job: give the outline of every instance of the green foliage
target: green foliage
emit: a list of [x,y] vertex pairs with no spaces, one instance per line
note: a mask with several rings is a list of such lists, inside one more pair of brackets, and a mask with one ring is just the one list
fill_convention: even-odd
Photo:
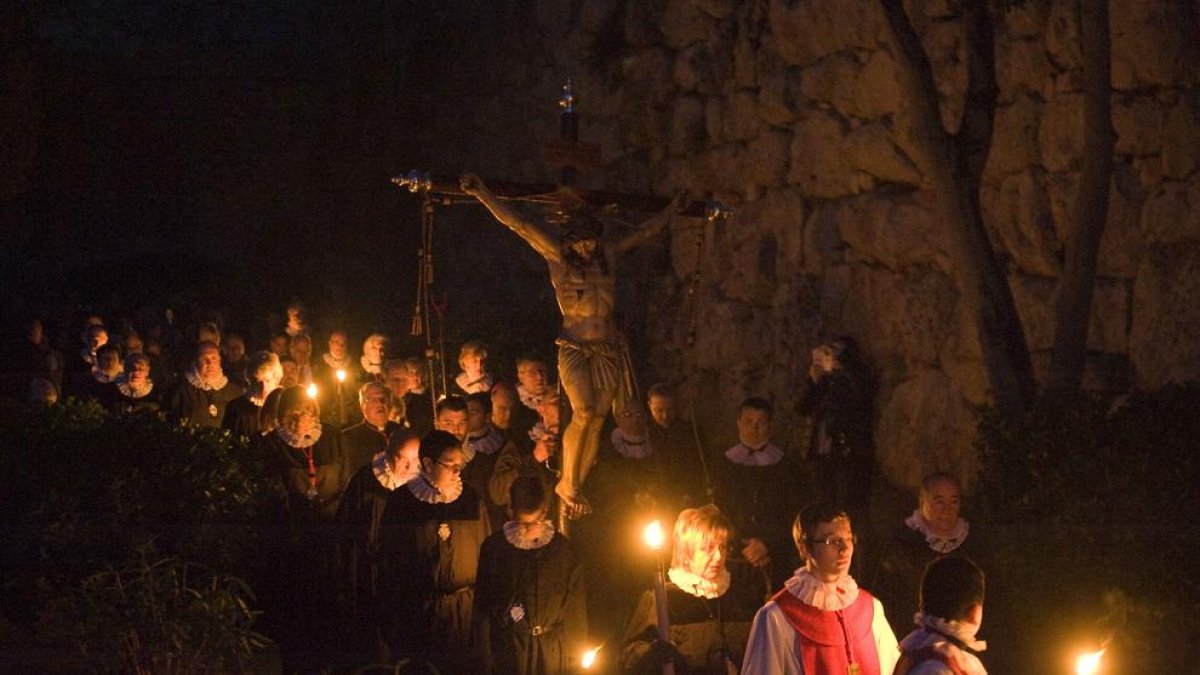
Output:
[[[239,579],[253,569],[273,500],[261,461],[245,445],[218,431],[186,429],[151,415],[111,415],[94,404],[70,403],[45,407],[0,405],[0,479],[5,486],[0,523],[5,534],[0,570],[4,577],[3,617],[33,635],[73,635],[92,658],[107,643],[107,658],[141,663],[125,644],[99,639],[110,630],[133,631],[145,649],[171,661],[204,643],[212,654],[220,632],[230,659],[258,643],[243,633],[252,617],[244,603],[248,593]],[[63,613],[79,618],[78,630],[64,630]],[[110,606],[123,620],[101,611]],[[194,570],[207,570],[198,582]],[[93,613],[95,621],[82,622]]]
[[139,673],[207,673],[247,671],[252,663],[255,650],[266,646],[266,638],[250,629],[256,615],[246,602],[253,598],[244,581],[187,564],[177,558],[160,558],[145,551],[121,569],[109,569],[91,575],[54,600],[46,625],[49,634],[75,644],[91,668]]

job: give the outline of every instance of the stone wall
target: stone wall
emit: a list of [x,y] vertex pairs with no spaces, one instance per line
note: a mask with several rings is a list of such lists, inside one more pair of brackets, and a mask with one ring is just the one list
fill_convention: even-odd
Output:
[[[696,260],[698,223],[677,222],[669,241],[671,266],[634,266],[657,321],[643,331],[641,380],[683,381],[716,442],[733,439],[733,407],[745,395],[767,395],[776,401],[783,441],[798,449],[806,442],[794,406],[803,389],[811,346],[842,333],[858,338],[879,376],[877,441],[884,474],[897,486],[911,486],[930,468],[947,468],[969,477],[978,465],[972,446],[974,407],[990,400],[979,345],[961,304],[946,246],[932,217],[931,196],[906,144],[905,111],[883,12],[870,0],[599,0],[583,2],[543,1],[492,7],[486,20],[460,20],[460,36],[430,46],[430,87],[413,93],[413,101],[433,112],[426,137],[432,168],[456,173],[466,166],[499,178],[548,180],[555,174],[539,161],[540,144],[558,132],[553,104],[562,81],[572,76],[579,97],[584,140],[601,145],[605,166],[583,179],[586,185],[667,195],[682,188],[736,205],[735,218],[707,229],[702,259]],[[1088,340],[1087,386],[1097,389],[1151,388],[1200,375],[1200,91],[1197,87],[1198,4],[1162,0],[1111,1],[1116,166]],[[1053,311],[1082,143],[1082,100],[1076,6],[1068,0],[1031,0],[995,17],[999,109],[981,197],[986,222],[1009,278],[1039,375],[1045,372],[1053,333]],[[967,79],[963,24],[950,0],[914,0],[907,5],[935,69],[944,124],[953,132],[963,112]],[[683,315],[685,283],[698,265],[701,273],[694,318]],[[689,348],[686,328],[694,319],[696,340]]]

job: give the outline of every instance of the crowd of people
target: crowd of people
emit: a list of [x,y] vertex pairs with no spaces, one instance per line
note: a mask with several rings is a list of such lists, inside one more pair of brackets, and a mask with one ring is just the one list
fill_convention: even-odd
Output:
[[[710,448],[702,424],[681,414],[680,397],[669,383],[656,384],[608,423],[599,457],[585,474],[591,513],[568,521],[558,495],[560,436],[572,409],[539,356],[517,358],[512,381],[491,372],[486,343],[467,340],[457,352],[458,372],[435,398],[433,370],[424,355],[394,354],[388,336],[375,332],[358,341],[338,328],[316,335],[301,304],[293,303],[280,330],[252,352],[245,337],[212,322],[174,333],[160,325],[110,329],[98,314],[85,320],[77,349],[52,349],[40,320],[31,321],[15,358],[22,395],[45,405],[69,397],[92,401],[117,415],[158,414],[182,425],[223,429],[258,455],[278,488],[291,535],[266,555],[280,561],[280,574],[260,591],[270,635],[280,643],[288,672],[357,667],[369,663],[430,664],[442,673],[578,673],[589,649],[600,648],[602,671],[701,673],[878,674],[985,673],[977,655],[985,585],[969,524],[961,516],[961,486],[953,474],[937,473],[924,480],[915,511],[885,541],[872,542],[873,560],[856,558],[873,468],[870,389],[852,339],[842,338],[815,349],[802,410],[813,418],[812,444],[803,455],[775,443],[769,397],[747,397],[736,410],[737,443],[726,449]],[[664,594],[648,590],[660,561],[635,541],[640,525],[653,518],[673,526],[663,571]]]

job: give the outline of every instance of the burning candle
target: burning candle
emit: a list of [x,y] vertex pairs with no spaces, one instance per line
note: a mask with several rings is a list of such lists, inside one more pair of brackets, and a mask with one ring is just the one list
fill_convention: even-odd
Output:
[[1101,660],[1106,649],[1102,647],[1099,651],[1081,654],[1076,660],[1075,669],[1076,675],[1094,675],[1100,672]]
[[[654,587],[658,638],[665,642],[670,642],[670,631],[668,603],[665,585],[665,572],[661,555],[661,550],[666,540],[665,532],[659,520],[654,520],[643,529],[643,539],[645,543],[654,553],[656,561],[656,573]],[[664,675],[675,675],[674,663],[668,660],[663,666],[662,671]]]
[[311,399],[315,400],[317,396],[318,391],[317,387],[315,383],[312,383],[307,386],[306,391],[307,396]]
[[594,667],[596,663],[599,649],[599,647],[593,647],[584,652],[581,659],[581,665],[584,670],[588,670]]
[[343,384],[346,378],[346,371],[343,369],[337,369],[336,374],[337,383],[336,396],[336,403],[338,411],[338,416],[339,424],[344,426],[346,422],[345,415],[345,408],[343,402]]

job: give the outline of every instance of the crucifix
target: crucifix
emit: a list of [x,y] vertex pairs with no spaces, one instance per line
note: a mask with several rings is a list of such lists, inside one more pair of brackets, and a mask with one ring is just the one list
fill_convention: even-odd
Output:
[[[474,174],[463,175],[456,184],[415,173],[392,180],[414,191],[466,196],[476,199],[501,223],[518,235],[546,261],[563,322],[557,341],[559,380],[569,400],[573,415],[563,435],[561,476],[555,490],[567,519],[575,519],[592,511],[581,489],[598,455],[601,430],[609,410],[619,416],[638,400],[627,346],[614,321],[615,291],[614,267],[619,255],[655,238],[676,215],[717,218],[723,211],[712,203],[686,201],[681,193],[671,200],[646,196],[581,190],[573,185],[577,169],[599,165],[598,148],[579,142],[574,93],[568,80],[559,103],[562,108],[561,138],[547,148],[547,158],[562,166],[559,187],[495,183],[490,187]],[[617,210],[657,212],[628,234],[614,237],[605,224]],[[529,217],[509,204],[515,201],[533,201],[545,206],[541,217]]]

